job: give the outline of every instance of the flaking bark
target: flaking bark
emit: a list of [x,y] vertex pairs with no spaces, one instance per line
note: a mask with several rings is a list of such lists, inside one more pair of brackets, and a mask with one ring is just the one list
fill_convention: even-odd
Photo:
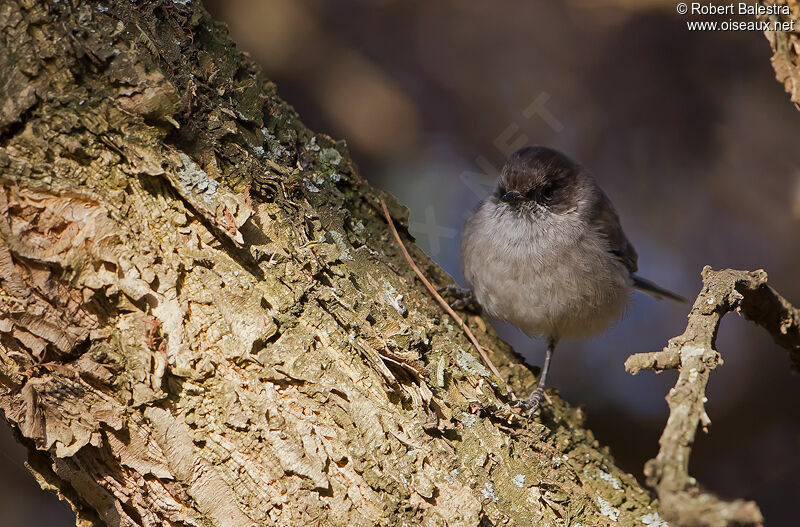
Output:
[[[44,488],[53,489],[73,506],[79,525],[149,526],[354,525],[661,525],[648,493],[619,468],[582,425],[581,411],[567,407],[556,395],[541,419],[521,420],[506,407],[505,389],[471,353],[469,341],[421,287],[391,239],[378,204],[384,197],[396,222],[405,223],[406,209],[360,179],[343,144],[308,130],[271,84],[196,1],[104,2],[1,0],[0,13],[0,410],[30,450],[29,467]],[[509,383],[520,393],[528,393],[534,378],[518,357],[475,318],[469,323]],[[450,279],[411,244],[411,254],[436,284]]]
[[[792,0],[760,0],[759,4],[765,6],[789,6],[790,15],[766,15],[759,17],[762,21],[770,23],[772,27],[793,27],[794,31],[765,31],[765,35],[774,53],[770,60],[775,71],[777,80],[783,84],[791,100],[800,109],[800,39],[798,35],[800,28],[800,4]],[[783,26],[793,21],[793,26]]]

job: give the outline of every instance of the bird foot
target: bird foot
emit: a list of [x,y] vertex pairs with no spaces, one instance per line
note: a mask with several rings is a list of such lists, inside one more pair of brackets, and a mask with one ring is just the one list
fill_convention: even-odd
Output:
[[528,399],[518,400],[511,403],[511,407],[519,408],[530,417],[540,407],[544,394],[544,389],[541,387],[537,387],[531,394]]
[[472,313],[479,314],[481,309],[471,290],[454,285],[448,285],[438,289],[438,292],[446,299],[453,310],[467,311]]

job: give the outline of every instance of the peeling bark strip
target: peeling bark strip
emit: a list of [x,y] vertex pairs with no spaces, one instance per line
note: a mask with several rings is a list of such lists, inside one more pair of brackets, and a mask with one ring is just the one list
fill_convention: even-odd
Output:
[[[378,203],[385,198],[393,219],[405,226],[406,209],[360,180],[343,145],[308,130],[252,61],[236,52],[225,31],[194,1],[104,2],[4,0],[0,5],[0,410],[30,451],[29,466],[43,487],[55,490],[74,507],[79,525],[152,526],[353,525],[662,525],[647,492],[618,468],[582,425],[582,415],[554,395],[543,422],[522,420],[510,412],[498,386],[473,355],[465,335],[426,294],[388,234]],[[479,323],[471,327],[511,386],[524,393],[535,381],[518,356]],[[410,242],[409,252],[436,284],[450,279]]]
[[767,274],[762,270],[752,272],[728,270],[714,271],[707,265],[702,271],[704,286],[690,313],[686,331],[680,336],[671,339],[667,347],[658,352],[635,354],[626,361],[625,367],[632,375],[644,370],[680,369],[680,374],[676,384],[667,397],[671,414],[660,440],[661,447],[658,456],[647,463],[645,470],[648,484],[657,490],[664,518],[676,525],[721,527],[730,526],[760,526],[763,518],[756,504],[740,500],[725,502],[708,493],[701,491],[688,472],[689,460],[698,425],[706,429],[711,422],[704,409],[705,390],[711,371],[723,361],[714,347],[719,325],[723,316],[731,312],[742,312],[745,317],[766,329],[777,343],[786,349],[795,368],[800,367],[800,310],[794,307],[767,285]]
[[[503,376],[496,368],[485,352],[480,344],[463,321],[439,294],[433,286],[419,269],[415,262],[407,251],[388,211],[385,202],[381,199],[381,206],[388,225],[392,234],[409,264],[423,283],[430,293],[450,316],[463,330],[483,360],[483,362],[501,382],[505,383]],[[513,398],[514,394],[508,394]]]

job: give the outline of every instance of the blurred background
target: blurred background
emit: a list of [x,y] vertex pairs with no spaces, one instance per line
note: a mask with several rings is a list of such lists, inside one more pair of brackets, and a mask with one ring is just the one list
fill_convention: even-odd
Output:
[[[206,7],[229,27],[235,41],[259,63],[310,128],[346,140],[364,178],[396,195],[411,211],[411,231],[422,248],[463,285],[458,258],[459,231],[466,215],[490,190],[507,154],[528,143],[556,147],[591,168],[617,208],[628,237],[638,250],[640,274],[691,298],[699,291],[702,266],[768,270],[771,285],[796,305],[800,303],[800,147],[800,116],[773,75],[769,45],[761,32],[689,32],[673,1],[651,0],[407,1],[383,0],[205,0]],[[726,363],[711,376],[706,409],[713,422],[708,435],[700,434],[691,461],[691,473],[717,494],[757,500],[769,526],[795,526],[800,490],[800,376],[790,373],[788,357],[763,331],[733,314],[725,318],[716,344]],[[664,397],[676,379],[675,373],[628,375],[622,365],[630,353],[656,350],[684,330],[688,308],[636,293],[627,316],[601,338],[559,345],[550,380],[571,404],[585,408],[589,426],[622,467],[641,479],[643,463],[655,455],[668,412]],[[22,465],[24,455],[3,423],[0,436],[0,506],[12,526],[75,525],[70,512],[51,495],[42,493]],[[500,323],[495,326],[533,365],[542,363],[545,346]]]

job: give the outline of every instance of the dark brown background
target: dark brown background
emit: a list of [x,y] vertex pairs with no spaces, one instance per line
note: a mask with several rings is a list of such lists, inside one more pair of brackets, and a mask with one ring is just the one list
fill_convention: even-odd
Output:
[[[412,231],[422,248],[459,280],[458,233],[464,217],[493,182],[488,165],[499,168],[515,140],[559,148],[591,167],[618,209],[629,238],[640,253],[640,273],[691,298],[699,291],[701,266],[767,269],[771,284],[794,303],[800,303],[798,225],[800,221],[800,115],[773,77],[768,43],[760,32],[690,32],[672,2],[620,0],[523,1],[271,0],[213,0],[205,4],[220,19],[228,23],[235,40],[257,60],[309,126],[346,140],[367,180],[396,194],[411,210]],[[713,423],[709,434],[699,438],[692,460],[693,475],[723,496],[757,499],[769,526],[796,526],[800,463],[800,377],[789,372],[787,357],[764,332],[731,315],[723,323],[717,345],[726,363],[711,378],[707,408]],[[554,361],[552,380],[567,400],[586,409],[590,426],[626,469],[640,477],[644,461],[656,454],[658,437],[668,414],[664,396],[675,379],[674,374],[628,376],[621,365],[630,353],[655,350],[683,331],[687,308],[636,294],[625,318],[604,336],[584,342],[564,342]],[[67,507],[39,489],[22,466],[24,454],[3,424],[0,433],[0,508],[5,515],[2,526],[74,525]],[[499,323],[502,334],[535,364],[541,364],[544,346]]]

